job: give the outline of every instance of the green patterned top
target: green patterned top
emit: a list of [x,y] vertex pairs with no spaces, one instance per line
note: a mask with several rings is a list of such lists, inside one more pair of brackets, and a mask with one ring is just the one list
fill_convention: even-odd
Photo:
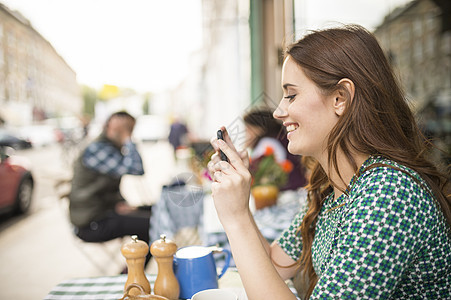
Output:
[[[451,299],[451,247],[450,230],[436,201],[431,195],[425,183],[416,172],[393,161],[380,157],[371,157],[360,167],[361,176],[350,181],[355,183],[348,188],[349,196],[342,194],[335,202],[333,193],[326,199],[317,220],[316,231],[312,249],[313,266],[319,279],[310,299],[340,299],[344,298],[359,299]],[[295,218],[290,227],[283,232],[277,242],[291,258],[298,261],[302,248],[302,241],[298,229],[307,209],[303,209]],[[412,175],[387,166],[377,166],[363,172],[369,165],[380,163],[402,169]],[[329,210],[341,204],[339,208]]]

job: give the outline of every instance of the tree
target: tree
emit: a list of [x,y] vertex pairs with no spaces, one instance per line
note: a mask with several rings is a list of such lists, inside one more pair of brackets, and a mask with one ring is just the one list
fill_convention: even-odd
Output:
[[145,115],[146,114],[150,114],[150,105],[151,97],[152,97],[151,93],[146,93],[144,96],[144,101],[142,109]]
[[83,85],[82,88],[82,93],[84,104],[83,113],[91,118],[94,117],[95,113],[95,106],[98,99],[97,96],[98,92],[95,89],[88,86]]

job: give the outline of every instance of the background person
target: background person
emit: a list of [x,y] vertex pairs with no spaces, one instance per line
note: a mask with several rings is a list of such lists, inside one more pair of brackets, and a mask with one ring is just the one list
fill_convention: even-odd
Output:
[[274,156],[277,162],[281,163],[286,160],[289,160],[293,166],[292,170],[289,174],[287,184],[280,190],[295,190],[306,185],[306,180],[304,174],[304,168],[301,164],[301,156],[289,153],[287,149],[288,141],[286,137],[286,131],[283,127],[282,123],[273,118],[271,110],[262,108],[253,110],[244,115],[244,121],[246,133],[246,148],[250,149],[250,154],[251,164],[264,155],[267,147],[271,147],[274,151]]
[[69,196],[70,202],[70,220],[76,228],[76,236],[87,242],[102,242],[129,235],[138,235],[139,239],[149,243],[149,211],[143,211],[129,205],[120,192],[120,184],[122,176],[126,174],[137,175],[143,175],[144,171],[141,157],[131,139],[132,132],[135,124],[135,118],[126,112],[118,112],[111,115],[107,121],[100,136],[86,147],[74,164],[74,172],[71,191]]
[[260,234],[249,210],[249,197],[251,177],[247,168],[248,161],[245,153],[237,153],[227,133],[224,141],[213,140],[213,146],[227,155],[231,163],[220,161],[216,153],[208,166],[214,180],[211,187],[216,210],[227,234],[236,264],[249,299],[296,299],[283,281],[303,272],[308,278],[308,287],[299,290],[312,299],[358,298],[363,299],[451,299],[451,219],[448,176],[442,175],[427,158],[423,138],[390,66],[375,37],[362,27],[354,25],[313,32],[288,48],[282,70],[282,84],[284,96],[273,114],[287,126],[290,153],[314,157],[317,162],[310,177],[308,206],[295,217],[291,225],[271,247]]
[[170,130],[168,138],[169,142],[172,146],[175,154],[176,149],[182,146],[187,146],[187,141],[188,129],[184,122],[181,121],[179,117],[175,117],[173,122],[171,123]]

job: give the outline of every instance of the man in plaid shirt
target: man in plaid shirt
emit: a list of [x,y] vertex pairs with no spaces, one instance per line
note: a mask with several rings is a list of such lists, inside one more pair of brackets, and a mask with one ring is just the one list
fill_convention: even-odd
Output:
[[126,174],[137,175],[143,175],[144,171],[141,157],[131,139],[132,132],[135,124],[135,119],[129,114],[125,112],[117,112],[110,116],[101,135],[86,147],[74,164],[74,173],[71,192],[69,196],[70,202],[70,217],[78,237],[87,242],[101,242],[128,235],[137,235],[140,240],[149,243],[149,225],[150,211],[142,211],[130,206],[122,196],[119,189],[122,176]]

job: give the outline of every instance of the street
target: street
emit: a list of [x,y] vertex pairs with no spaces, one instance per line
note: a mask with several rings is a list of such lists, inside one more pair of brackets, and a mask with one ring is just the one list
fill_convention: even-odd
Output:
[[[65,204],[57,195],[54,185],[59,179],[70,178],[71,174],[71,168],[63,162],[59,145],[52,145],[40,148],[18,151],[14,154],[26,157],[30,160],[35,181],[35,187],[32,207],[29,213],[23,216],[0,216],[0,279],[1,299],[14,299],[18,300],[43,299],[53,286],[66,279],[78,277],[87,277],[118,274],[125,265],[125,261],[120,252],[121,240],[115,240],[104,244],[108,249],[117,254],[113,260],[105,255],[104,249],[100,245],[83,243],[72,234]],[[177,171],[170,145],[164,141],[154,143],[139,144],[138,148],[142,156],[146,174],[142,176],[125,176],[121,184],[124,197],[133,205],[148,205],[154,203],[158,200],[162,184],[167,184]],[[78,248],[83,247],[96,262],[103,266],[105,270],[99,270]]]

